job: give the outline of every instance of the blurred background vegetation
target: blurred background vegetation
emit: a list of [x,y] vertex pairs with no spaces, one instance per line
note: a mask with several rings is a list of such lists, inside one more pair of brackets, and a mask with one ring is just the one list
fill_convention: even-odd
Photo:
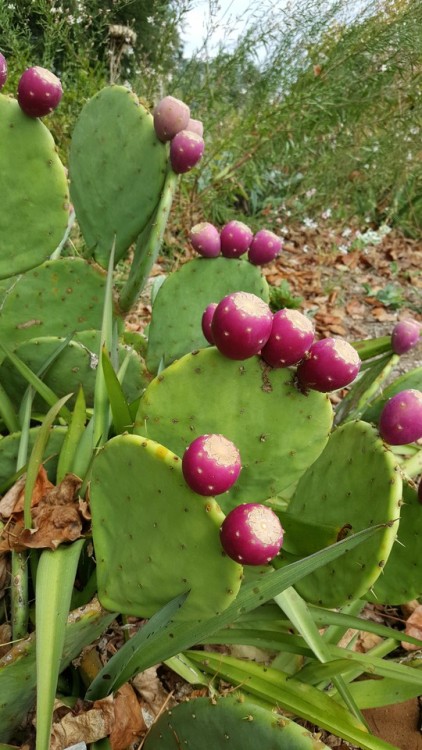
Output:
[[169,93],[188,102],[193,116],[204,121],[206,152],[199,168],[183,178],[173,220],[181,227],[203,219],[220,224],[235,217],[248,221],[252,228],[301,221],[311,225],[321,219],[344,223],[355,221],[374,228],[386,223],[413,237],[419,237],[422,226],[422,9],[421,0],[380,0],[366,5],[356,0],[271,0],[251,0],[241,31],[234,45],[222,44],[209,52],[216,3],[210,0],[209,36],[194,53],[186,54],[183,35],[188,11],[195,5],[195,0],[1,0],[0,5],[0,49],[8,60],[10,76],[4,92],[14,93],[23,68],[37,64],[49,68],[61,77],[65,93],[58,111],[47,119],[65,164],[72,127],[85,100],[110,81],[130,86],[151,108],[163,96]]

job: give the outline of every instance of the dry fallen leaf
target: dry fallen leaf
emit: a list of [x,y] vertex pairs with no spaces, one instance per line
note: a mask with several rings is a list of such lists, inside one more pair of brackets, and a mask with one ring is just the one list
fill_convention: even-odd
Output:
[[142,715],[140,706],[134,690],[130,685],[126,683],[116,692],[114,703],[115,713],[115,717],[112,730],[110,736],[110,743],[112,750],[124,750],[128,747],[146,731],[147,727]]
[[[405,631],[406,635],[422,640],[422,605],[418,605],[414,610],[408,618],[406,622]],[[419,650],[418,646],[408,643],[403,641],[401,644],[402,648],[409,651]]]
[[76,715],[71,711],[61,718],[59,722],[55,722],[52,727],[50,743],[50,750],[62,750],[78,742],[83,741],[87,744],[94,742],[109,736],[113,726],[115,713],[113,695],[109,697],[93,704],[93,707]]

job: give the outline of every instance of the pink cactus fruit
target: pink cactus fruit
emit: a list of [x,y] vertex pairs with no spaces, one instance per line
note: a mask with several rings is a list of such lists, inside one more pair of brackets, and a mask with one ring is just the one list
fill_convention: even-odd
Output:
[[2,89],[7,79],[8,71],[7,62],[3,54],[1,52],[0,54],[0,90]]
[[221,250],[223,255],[228,258],[238,258],[248,250],[251,244],[253,237],[253,232],[247,225],[242,222],[235,220],[233,220],[224,225],[220,233],[221,245]]
[[212,321],[214,314],[215,310],[217,307],[217,303],[210,303],[206,308],[202,316],[202,322],[201,320],[203,334],[209,344],[214,345],[214,338],[212,334]]
[[60,80],[50,71],[39,66],[35,66],[25,70],[20,79],[18,85],[17,98],[19,104],[24,113],[31,117],[42,117],[52,112],[58,105],[62,97],[63,92]]
[[241,460],[239,452],[235,445],[221,434],[206,434],[195,439],[187,448],[182,459],[182,471],[187,485],[196,493],[205,496],[213,496],[228,491],[238,478],[241,468]]
[[391,342],[394,353],[401,355],[410,350],[417,345],[420,339],[421,331],[421,326],[418,322],[411,320],[403,320],[396,324],[393,329]]
[[273,261],[282,249],[283,242],[281,238],[271,231],[266,229],[261,229],[253,237],[248,253],[248,260],[255,265],[262,265]]
[[196,166],[202,157],[205,145],[203,138],[195,133],[186,130],[182,130],[175,135],[170,144],[170,160],[173,171],[177,174],[186,173]]
[[329,337],[313,343],[304,358],[299,364],[297,370],[297,378],[300,385],[306,389],[316,390],[322,392],[330,392],[346,386],[352,382],[359,373],[361,362],[360,358],[355,349],[343,339]]
[[203,137],[204,129],[202,121],[195,119],[190,118],[187,125],[186,125],[185,129],[191,132],[193,132],[202,137]]
[[285,367],[296,364],[301,360],[309,349],[314,340],[315,334],[314,326],[310,319],[297,310],[283,309],[276,312],[273,317],[273,323],[270,335],[268,341],[262,349],[261,354],[262,358],[273,368]]
[[212,224],[208,222],[202,222],[192,227],[189,234],[190,241],[193,247],[198,253],[204,257],[209,258],[217,257],[220,253],[221,249],[220,235],[218,229]]
[[159,140],[163,142],[170,141],[174,138],[176,134],[185,129],[190,119],[190,109],[183,101],[171,96],[166,96],[157,104],[153,111],[153,121],[156,134]]
[[381,436],[385,442],[391,445],[406,445],[422,438],[422,392],[415,389],[407,389],[395,395],[387,401],[382,410],[379,422],[379,431]]
[[245,503],[234,508],[226,517],[220,529],[220,539],[223,549],[229,557],[242,564],[249,565],[263,565],[269,562],[278,554],[283,542],[284,531],[277,516],[271,509],[264,505],[256,503]]
[[269,338],[272,326],[273,316],[268,305],[260,298],[253,294],[245,292],[235,292],[224,297],[218,304],[213,316],[211,328],[214,342],[221,353],[230,359],[241,360],[251,357],[259,353]]

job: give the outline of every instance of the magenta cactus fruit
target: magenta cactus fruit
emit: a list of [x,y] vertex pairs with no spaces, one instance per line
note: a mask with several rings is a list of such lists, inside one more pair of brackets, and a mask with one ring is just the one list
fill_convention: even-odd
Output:
[[220,253],[221,249],[220,235],[218,229],[212,224],[208,222],[202,222],[192,227],[189,234],[190,241],[193,247],[198,253],[204,257],[209,258],[217,257]]
[[166,96],[157,104],[153,111],[153,119],[155,131],[158,138],[161,142],[171,141],[175,135],[186,128],[190,119],[190,109],[183,101],[171,96]]
[[7,79],[8,71],[7,62],[3,54],[1,52],[0,54],[0,90],[2,89]]
[[422,392],[415,389],[407,389],[395,395],[387,401],[381,412],[379,423],[379,431],[381,436],[385,442],[391,445],[404,445],[414,442],[422,437]]
[[202,157],[205,145],[202,137],[195,133],[187,130],[182,130],[174,136],[170,144],[170,161],[173,171],[177,174],[183,174],[195,167]]
[[248,250],[251,244],[253,237],[253,232],[247,225],[242,222],[235,220],[233,220],[224,225],[220,233],[221,245],[221,250],[223,255],[228,258],[238,258]]
[[264,505],[256,503],[245,503],[234,508],[226,517],[220,529],[220,540],[225,553],[234,560],[245,565],[263,565],[271,561],[278,553],[282,545],[284,533],[277,515],[269,508]]
[[35,66],[25,70],[20,79],[18,84],[17,99],[20,106],[24,113],[31,117],[42,117],[52,112],[58,105],[62,97],[63,92],[60,80],[50,71],[39,66]]
[[204,132],[204,127],[202,121],[195,119],[190,118],[185,128],[183,129],[189,130],[187,131],[193,132],[202,137]]
[[255,265],[262,265],[273,261],[281,251],[283,243],[282,239],[270,230],[262,229],[257,232],[253,237],[248,253],[248,260]]
[[198,494],[205,496],[212,496],[227,492],[238,478],[241,468],[241,460],[239,452],[235,445],[221,434],[206,434],[195,439],[187,448],[182,459],[182,469],[184,478],[189,487]]
[[246,359],[259,353],[269,338],[272,326],[273,316],[268,305],[260,298],[253,294],[245,292],[235,292],[224,297],[218,304],[213,316],[211,328],[214,342],[220,352],[230,359],[241,360]]
[[214,345],[214,338],[212,332],[212,321],[214,314],[215,310],[217,307],[217,303],[210,303],[206,308],[202,316],[202,322],[201,320],[203,334],[207,341],[212,345]]
[[420,324],[412,320],[403,320],[396,324],[393,329],[391,342],[394,353],[401,355],[413,348],[420,341],[421,328]]
[[297,310],[283,309],[276,312],[273,317],[273,322],[271,332],[268,341],[262,349],[261,354],[262,358],[273,368],[285,367],[296,364],[301,360],[309,349],[314,340],[315,333],[313,324],[310,319]]
[[349,343],[342,339],[329,337],[313,343],[302,361],[298,364],[297,378],[301,387],[322,392],[330,392],[346,386],[356,378],[360,369],[361,361],[356,351]]

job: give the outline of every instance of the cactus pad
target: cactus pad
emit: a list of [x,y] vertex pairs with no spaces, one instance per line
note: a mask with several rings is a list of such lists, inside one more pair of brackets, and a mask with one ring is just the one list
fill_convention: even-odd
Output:
[[127,250],[148,223],[160,199],[168,163],[168,152],[166,146],[159,141],[154,131],[152,115],[145,109],[136,96],[123,86],[110,86],[101,90],[84,106],[75,127],[71,143],[69,165],[71,184],[71,197],[79,224],[88,249],[102,266],[107,267],[110,253],[115,240],[115,262],[123,257]]
[[421,556],[422,524],[422,506],[418,499],[417,491],[405,483],[403,489],[403,504],[401,508],[400,523],[397,535],[398,543],[394,545],[385,568],[373,587],[373,593],[366,597],[371,601],[392,605],[399,605],[420,597],[422,593],[422,563]]
[[[324,566],[298,583],[296,589],[308,601],[327,607],[337,607],[353,599],[363,597],[379,577],[391,551],[397,532],[397,523],[392,523],[399,518],[402,493],[402,482],[393,454],[385,448],[375,429],[366,422],[348,422],[334,431],[321,455],[300,480],[289,505],[289,512],[305,521],[340,527],[339,538],[345,533],[353,533],[377,524],[387,524],[382,532],[336,561],[335,566]],[[287,552],[296,552],[294,537],[286,535],[285,546]],[[298,539],[298,546],[303,549],[304,539]]]
[[22,342],[37,336],[66,336],[71,333],[92,328],[100,330],[101,326],[105,281],[105,274],[103,270],[80,258],[66,258],[46,262],[22,275],[7,294],[0,312],[0,322],[2,333],[2,341],[7,347],[14,349]]
[[[14,475],[17,469],[17,463],[21,433],[17,432],[8,435],[0,440],[0,485],[6,482],[10,477]],[[50,432],[49,440],[42,460],[46,461],[45,466],[50,481],[55,481],[58,458],[67,430],[67,427],[58,426],[54,426]],[[40,430],[40,427],[32,427],[29,431],[29,452],[33,447]]]
[[190,351],[207,346],[207,342],[202,332],[201,319],[205,309],[211,302],[218,302],[227,295],[240,290],[254,294],[267,302],[269,298],[268,286],[259,269],[246,261],[219,257],[210,259],[195,259],[183,265],[168,277],[161,286],[154,302],[148,340],[147,365],[150,372],[157,373],[161,360],[166,365]]
[[0,94],[0,189],[2,197],[2,209],[0,215],[0,278],[6,278],[40,265],[53,253],[65,233],[68,219],[69,203],[66,175],[62,164],[56,152],[54,141],[48,129],[40,120],[26,117],[15,100]]
[[108,609],[142,617],[149,617],[175,596],[190,590],[190,594],[177,618],[189,620],[207,618],[225,609],[235,597],[240,586],[242,567],[225,556],[219,541],[219,529],[225,517],[214,499],[201,497],[190,490],[183,479],[180,458],[163,446],[141,437],[132,435],[120,435],[109,441],[94,459],[91,484],[91,502],[94,545],[97,563],[98,591],[101,603]]
[[183,747],[192,750],[207,750],[211,747],[216,748],[228,747],[232,750],[250,750],[260,748],[275,750],[328,750],[327,746],[315,736],[294,722],[245,698],[240,694],[233,694],[213,700],[204,697],[182,703],[164,713],[151,728],[143,745],[144,750],[179,750]]
[[225,513],[240,502],[260,502],[280,492],[298,479],[320,454],[326,444],[332,423],[332,409],[327,395],[314,392],[304,395],[294,387],[292,370],[272,370],[257,356],[241,362],[227,359],[213,347],[185,356],[171,365],[150,383],[142,397],[136,420],[135,431],[143,434],[168,446],[179,455],[183,455],[185,449],[197,436],[209,433],[222,434],[234,443],[240,452],[242,467],[239,478],[230,491],[219,497],[219,502]]

